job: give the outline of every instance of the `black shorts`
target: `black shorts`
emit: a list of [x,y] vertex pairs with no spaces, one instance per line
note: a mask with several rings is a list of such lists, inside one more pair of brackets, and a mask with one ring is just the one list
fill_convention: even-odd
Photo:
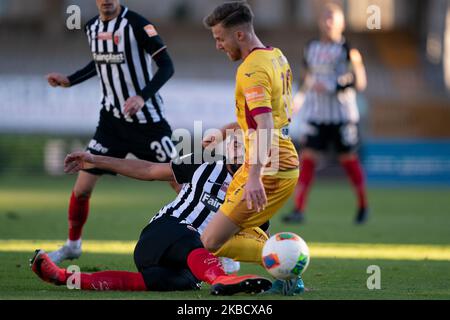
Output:
[[319,151],[324,151],[331,147],[338,153],[344,153],[355,152],[359,145],[359,140],[358,125],[353,123],[339,124],[326,124],[308,123],[306,138],[304,145],[304,147]]
[[[87,151],[93,154],[113,157],[118,158],[125,158],[129,152],[141,159],[161,163],[166,163],[176,156],[176,149],[171,139],[172,133],[170,125],[164,120],[156,124],[140,124],[128,123],[116,118],[111,114],[103,110],[100,112],[100,119],[95,133],[92,139],[87,146]],[[98,169],[89,169],[85,171],[96,175],[107,174],[116,174],[109,171]]]
[[191,272],[187,264],[187,258],[190,252],[198,248],[203,248],[199,233],[190,225],[181,222],[176,217],[164,216],[148,224],[141,233],[140,238],[134,250],[134,260],[138,271],[142,274],[148,290],[156,291],[191,290],[199,289],[201,283]]

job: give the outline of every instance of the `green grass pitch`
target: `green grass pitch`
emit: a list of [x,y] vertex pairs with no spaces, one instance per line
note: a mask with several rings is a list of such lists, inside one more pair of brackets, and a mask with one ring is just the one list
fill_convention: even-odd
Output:
[[[313,291],[289,299],[450,299],[450,203],[449,190],[442,188],[369,188],[372,218],[366,226],[356,226],[352,224],[354,212],[354,197],[346,181],[328,182],[318,181],[313,188],[309,203],[307,222],[304,226],[282,225],[279,214],[273,219],[271,232],[290,231],[298,233],[310,244],[312,256],[310,266],[304,275],[305,285]],[[39,177],[8,178],[2,177],[0,181],[0,299],[219,299],[209,295],[208,285],[204,285],[201,291],[160,293],[93,292],[70,290],[64,287],[56,287],[40,281],[29,269],[28,260],[32,255],[33,249],[45,241],[52,243],[52,247],[43,249],[50,250],[65,241],[67,224],[67,206],[74,177],[61,177],[57,178]],[[165,183],[134,181],[120,177],[106,177],[99,182],[92,198],[90,216],[83,235],[84,240],[119,241],[129,246],[136,241],[141,230],[162,205],[174,198],[174,194]],[[82,271],[90,272],[100,270],[135,270],[131,253],[102,250],[95,252],[86,252],[74,264],[79,265]],[[381,270],[381,290],[368,290],[366,284],[369,275],[366,271],[369,265],[378,265]],[[256,296],[236,295],[232,299],[287,299],[281,296]],[[262,267],[246,264],[242,268],[242,272],[266,274]],[[280,214],[289,210],[290,202]]]

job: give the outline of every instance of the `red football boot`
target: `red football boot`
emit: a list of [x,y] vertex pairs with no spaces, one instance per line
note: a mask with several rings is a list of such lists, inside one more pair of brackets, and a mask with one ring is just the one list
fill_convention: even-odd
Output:
[[273,283],[268,279],[260,276],[252,275],[237,276],[231,275],[227,275],[225,276],[220,276],[216,279],[212,285],[210,293],[213,295],[232,295],[238,293],[245,293],[254,294],[261,293],[270,289]]

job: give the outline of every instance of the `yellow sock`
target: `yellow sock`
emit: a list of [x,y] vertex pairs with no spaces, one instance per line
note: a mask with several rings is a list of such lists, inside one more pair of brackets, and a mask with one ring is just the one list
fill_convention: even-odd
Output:
[[262,261],[261,259],[263,246],[268,238],[267,234],[259,228],[257,227],[255,228],[250,228],[243,230],[234,236],[229,240],[216,252],[214,254],[219,257],[226,257],[242,262],[247,262],[256,263],[262,265]]

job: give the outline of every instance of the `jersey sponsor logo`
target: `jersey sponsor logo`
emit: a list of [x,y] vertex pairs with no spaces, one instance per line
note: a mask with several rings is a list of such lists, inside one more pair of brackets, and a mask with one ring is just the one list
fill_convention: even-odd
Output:
[[103,147],[100,143],[93,139],[89,142],[88,149],[99,152],[103,154],[105,154],[107,153],[109,149],[105,147]]
[[99,32],[97,36],[97,40],[107,41],[108,40],[112,40],[113,36],[114,35],[110,32]]
[[244,75],[250,78],[252,75],[256,73],[257,72],[252,72],[250,73],[244,73]]
[[148,36],[151,37],[157,36],[158,34],[155,28],[152,24],[149,24],[145,26],[144,29]]
[[210,211],[217,212],[222,204],[224,202],[223,201],[212,195],[209,193],[205,192],[202,194],[201,201]]
[[260,85],[252,87],[251,87],[244,90],[244,94],[247,102],[249,103],[254,102],[259,102],[264,101],[266,97],[264,87]]
[[101,64],[123,64],[125,61],[125,56],[123,52],[118,52],[120,53],[93,53],[93,57],[95,62]]

